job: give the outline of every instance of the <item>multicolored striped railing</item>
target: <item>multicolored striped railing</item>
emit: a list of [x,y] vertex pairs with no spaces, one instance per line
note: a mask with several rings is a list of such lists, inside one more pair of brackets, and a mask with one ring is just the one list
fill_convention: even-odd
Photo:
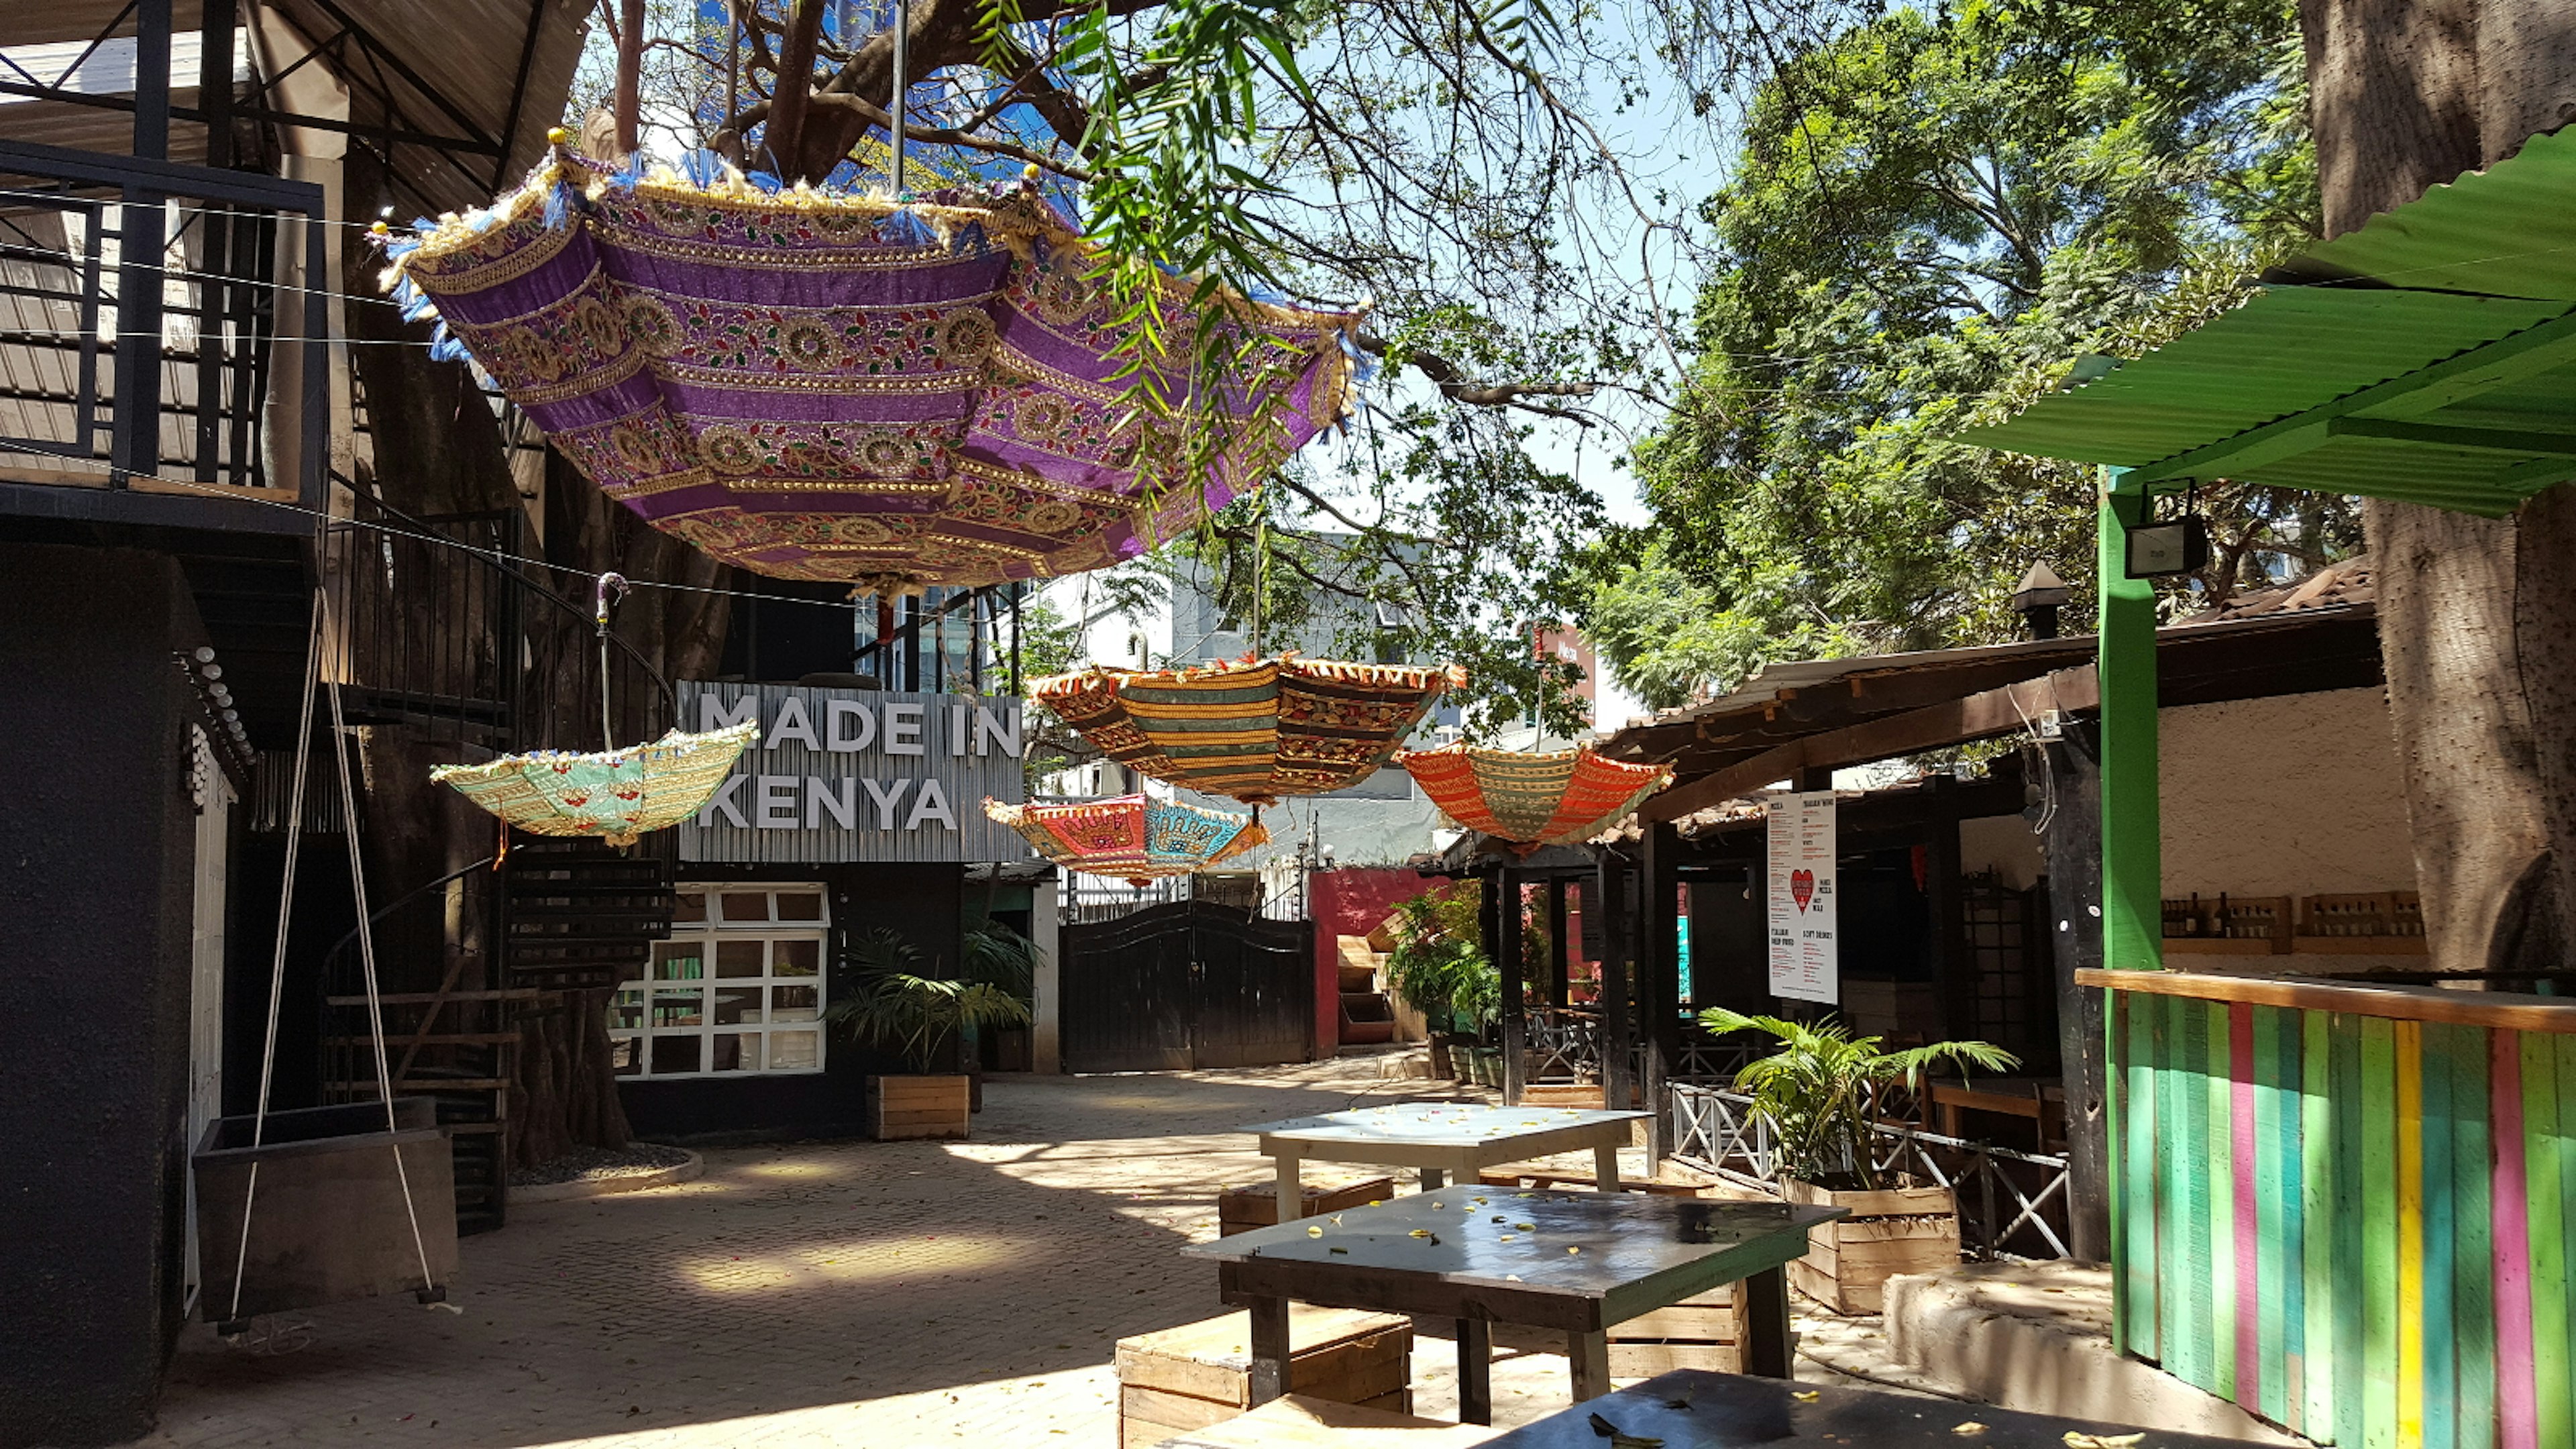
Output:
[[2391,1449],[2576,1449],[2576,1290],[2576,1002],[2529,996],[2146,971],[2083,971],[2080,982],[2110,988],[2114,1249],[2119,1343],[2187,1381],[2320,1442]]

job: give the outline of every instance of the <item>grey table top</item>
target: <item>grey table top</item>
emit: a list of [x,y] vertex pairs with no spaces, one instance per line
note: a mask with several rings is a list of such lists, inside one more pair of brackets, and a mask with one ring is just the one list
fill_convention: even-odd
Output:
[[1805,1255],[1808,1227],[1842,1215],[1841,1209],[1617,1194],[1524,1191],[1468,1186],[1434,1190],[1244,1233],[1184,1249],[1185,1255],[1220,1263],[1228,1292],[1337,1305],[1466,1317],[1590,1332]]
[[1661,1449],[1748,1449],[1752,1446],[1889,1449],[2067,1449],[2069,1433],[2116,1441],[2134,1434],[2136,1449],[2244,1449],[2240,1441],[2160,1431],[1877,1391],[1690,1370],[1675,1371],[1522,1426],[1488,1441],[1484,1449],[1624,1449],[1635,1441],[1659,1442]]
[[1415,1102],[1390,1104],[1260,1124],[1244,1129],[1260,1135],[1266,1152],[1278,1143],[1312,1148],[1311,1156],[1331,1156],[1335,1147],[1384,1146],[1508,1153],[1525,1152],[1528,1142],[1565,1133],[1594,1138],[1613,1126],[1645,1118],[1645,1112],[1550,1108],[1532,1106],[1506,1107],[1469,1103]]

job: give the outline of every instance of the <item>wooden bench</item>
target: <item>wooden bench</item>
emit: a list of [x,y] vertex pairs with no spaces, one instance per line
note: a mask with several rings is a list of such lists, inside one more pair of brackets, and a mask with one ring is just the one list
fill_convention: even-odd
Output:
[[[1204,1429],[1243,1414],[1254,1406],[1251,1388],[1251,1315],[1237,1313],[1119,1341],[1114,1360],[1120,1387],[1121,1449],[1144,1449],[1174,1435]],[[1399,1414],[1410,1412],[1412,1322],[1406,1316],[1300,1305],[1290,1314],[1290,1355],[1283,1387],[1292,1394]]]
[[1483,1426],[1453,1424],[1293,1394],[1243,1415],[1163,1441],[1159,1449],[1338,1449],[1463,1449],[1486,1442],[1499,1431]]

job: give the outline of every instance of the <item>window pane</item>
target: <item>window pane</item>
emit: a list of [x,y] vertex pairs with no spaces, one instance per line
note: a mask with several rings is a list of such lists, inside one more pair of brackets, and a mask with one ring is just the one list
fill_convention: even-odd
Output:
[[652,956],[654,980],[698,980],[704,976],[703,943],[689,940],[654,942]]
[[611,1047],[613,1074],[619,1076],[632,1076],[640,1074],[642,1062],[640,1038],[632,1037],[612,1038]]
[[726,922],[764,922],[770,919],[768,908],[768,894],[764,891],[741,892],[728,890],[720,896],[722,919]]
[[772,988],[772,1021],[812,1021],[817,1019],[819,1006],[819,987],[780,985]]
[[812,1031],[787,1031],[769,1033],[769,1070],[788,1070],[812,1069],[818,1065],[819,1034]]
[[641,989],[627,989],[616,992],[609,1006],[608,1023],[611,1030],[637,1030],[644,1026],[645,994]]
[[716,946],[717,974],[720,978],[760,977],[763,973],[763,942],[758,939],[719,941]]
[[690,890],[679,892],[676,898],[674,917],[675,923],[696,923],[706,921],[706,892]]
[[763,987],[720,988],[716,989],[714,1024],[720,1026],[730,1025],[757,1024],[762,1021]]
[[716,1072],[759,1071],[762,1037],[756,1033],[720,1033],[711,1036],[712,1070]]
[[818,892],[781,892],[776,898],[777,919],[782,921],[819,922],[824,919],[822,895]]
[[[651,1026],[659,1028],[703,1025],[703,989],[675,991],[666,988],[657,990],[653,993]],[[660,1058],[656,1053],[657,1071]]]
[[820,941],[810,940],[778,940],[771,943],[772,951],[771,974],[784,977],[812,977],[818,973],[821,948]]
[[702,1037],[695,1035],[676,1035],[649,1038],[651,1054],[651,1074],[657,1076],[700,1072]]

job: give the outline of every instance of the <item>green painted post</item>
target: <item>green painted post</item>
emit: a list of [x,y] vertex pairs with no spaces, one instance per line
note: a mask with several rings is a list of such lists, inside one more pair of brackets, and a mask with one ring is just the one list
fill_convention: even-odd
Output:
[[2151,582],[2125,577],[2128,528],[2142,519],[2148,502],[2143,487],[2124,484],[2124,470],[2113,470],[2099,517],[2099,610],[2097,674],[2100,699],[2104,965],[2111,970],[2161,968],[2161,880],[2155,599]]

